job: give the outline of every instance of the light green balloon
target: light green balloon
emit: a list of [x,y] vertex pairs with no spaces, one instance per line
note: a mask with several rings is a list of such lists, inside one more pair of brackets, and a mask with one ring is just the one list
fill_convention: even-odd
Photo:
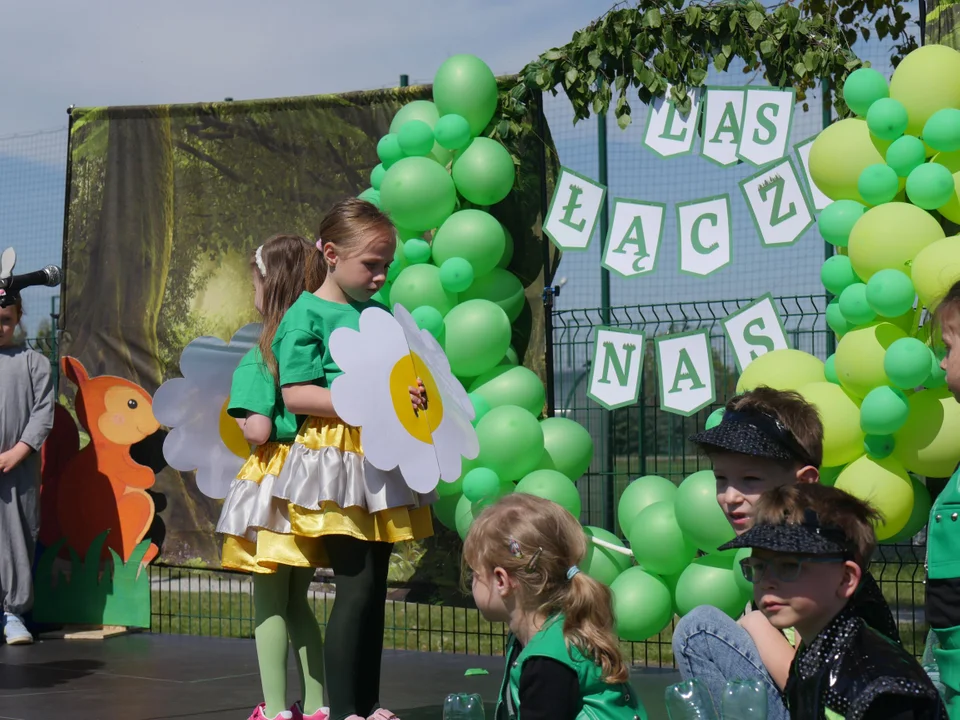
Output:
[[904,202],[893,202],[869,209],[856,223],[850,235],[848,246],[849,257],[858,276],[865,282],[881,269],[895,269],[908,273],[913,260],[924,247],[946,235],[938,221],[923,209]]
[[818,228],[824,240],[838,247],[846,247],[851,232],[855,224],[867,209],[863,204],[854,200],[844,199],[833,202],[822,211],[818,219]]
[[915,298],[913,283],[910,277],[898,270],[890,269],[884,269],[876,273],[866,284],[866,301],[876,314],[889,318],[898,318],[912,309]]
[[428,124],[420,120],[411,120],[402,125],[397,134],[399,145],[407,157],[429,155],[435,142],[432,129]]
[[512,189],[515,181],[515,165],[509,152],[497,141],[487,138],[478,137],[456,156],[452,169],[453,179],[460,194],[470,202],[482,206],[491,206],[504,200]]
[[677,519],[686,536],[699,548],[707,552],[714,552],[718,546],[734,538],[734,532],[717,501],[716,480],[712,470],[703,470],[690,475],[679,486],[675,500]]
[[872,389],[863,399],[860,410],[861,415],[860,420],[861,429],[868,435],[891,435],[899,430],[905,423],[909,414],[909,406],[908,399],[901,390],[887,386],[882,386]]
[[933,149],[942,152],[952,152],[960,150],[960,109],[954,108],[944,108],[934,113],[927,121],[923,129],[923,141]]
[[609,586],[623,572],[631,566],[630,556],[599,545],[591,541],[593,537],[619,547],[624,547],[623,542],[610,532],[598,527],[584,526],[583,530],[587,538],[587,551],[584,558],[579,564],[580,570],[600,583]]
[[397,134],[391,133],[381,138],[377,146],[377,153],[385,169],[388,169],[400,160],[404,158],[405,156],[399,144]]
[[889,88],[886,78],[874,68],[863,67],[856,70],[849,75],[842,86],[842,95],[850,110],[861,117],[865,117],[873,103],[878,100],[889,96]]
[[840,384],[836,371],[835,364],[835,354],[831,354],[825,362],[824,368],[824,372],[827,382],[837,385]]
[[431,247],[429,243],[422,238],[416,237],[406,241],[403,246],[403,254],[406,261],[410,265],[422,264],[430,261],[431,255]]
[[497,267],[505,269],[508,267],[513,258],[514,252],[514,240],[508,228],[504,225],[502,225],[505,238],[505,248],[503,254],[498,262]]
[[436,338],[440,338],[443,332],[444,327],[443,322],[443,315],[434,307],[428,305],[424,305],[414,309],[411,314],[420,329],[426,330]]
[[471,501],[464,495],[460,495],[455,510],[455,527],[462,540],[466,540],[470,528],[473,522],[480,514],[483,510],[485,506],[480,503],[475,503]]
[[633,522],[643,509],[657,502],[666,501],[674,501],[677,493],[677,486],[669,480],[660,476],[648,475],[636,479],[625,488],[619,499],[617,513],[621,531],[629,530]]
[[470,126],[466,119],[459,115],[450,114],[438,119],[434,129],[436,140],[441,146],[450,150],[459,150],[470,144],[471,136]]
[[924,528],[928,520],[932,504],[930,493],[923,482],[915,476],[911,475],[910,477],[913,488],[914,501],[912,510],[903,529],[884,542],[889,544],[902,543],[907,543]]
[[833,294],[838,295],[848,287],[859,282],[858,278],[848,257],[844,255],[834,255],[827,259],[821,267],[821,280],[825,288]]
[[479,467],[469,471],[462,479],[463,495],[473,502],[480,502],[500,495],[501,480],[495,472],[488,468]]
[[908,125],[908,116],[907,111],[903,104],[892,98],[881,98],[872,104],[867,113],[867,124],[872,134],[881,140],[894,141],[903,135]]
[[735,556],[721,555],[708,555],[696,559],[684,570],[677,583],[675,594],[678,614],[685,615],[695,608],[704,605],[714,606],[732,618],[737,618],[742,614],[746,603],[750,597],[743,586],[736,580],[733,567]]
[[955,186],[953,175],[946,166],[936,163],[925,163],[914,169],[907,178],[906,185],[906,194],[910,201],[915,205],[926,210],[934,210],[944,205],[954,196]]
[[748,597],[752,597],[753,591],[753,584],[747,580],[742,571],[741,560],[751,557],[752,553],[752,548],[740,548],[735,554],[733,566],[734,578],[741,591]]
[[554,470],[543,469],[532,471],[523,477],[516,485],[516,492],[533,495],[550,500],[560,505],[570,512],[575,518],[579,518],[581,510],[581,500],[579,492],[573,482],[563,474]]
[[475,415],[472,424],[475,426],[486,413],[490,411],[492,408],[489,402],[482,396],[475,393],[469,393],[468,397],[474,410]]
[[476,427],[480,448],[478,460],[479,465],[494,470],[504,482],[517,480],[536,469],[544,449],[543,431],[536,417],[522,408],[515,406],[501,406],[490,410],[479,422]]
[[474,271],[470,262],[463,258],[456,257],[452,257],[443,262],[440,269],[440,278],[443,285],[448,291],[453,292],[460,293],[467,290],[474,283]]
[[910,337],[906,337],[897,340],[890,345],[884,356],[884,371],[892,384],[903,389],[913,389],[922,385],[929,376],[932,358],[932,354],[929,348],[920,340]]
[[439,276],[439,268],[433,265],[425,264],[408,266],[403,270],[394,282],[391,291],[391,298],[394,303],[399,303],[412,313],[418,308],[426,305],[434,308],[445,316],[457,302],[456,294],[450,293],[443,288]]
[[634,520],[627,534],[637,562],[646,570],[661,575],[669,575],[681,572],[693,559],[698,549],[686,538],[677,521],[674,503],[669,501],[661,501],[646,507]]
[[858,398],[864,398],[871,389],[887,384],[888,379],[884,371],[884,356],[888,348],[897,340],[906,337],[905,333],[898,327],[888,322],[880,322],[850,331],[841,338],[835,353],[835,368],[842,386]]
[[843,290],[839,297],[840,309],[847,321],[853,325],[861,325],[873,321],[876,317],[876,312],[872,309],[867,301],[866,284],[858,282],[852,284]]
[[886,155],[886,162],[897,173],[898,177],[906,178],[912,170],[925,162],[926,156],[926,149],[922,140],[910,135],[904,135],[893,142],[887,150]]
[[496,303],[505,311],[511,323],[515,322],[520,315],[526,303],[525,291],[521,282],[513,273],[501,268],[495,268],[487,274],[474,280],[473,284],[460,295],[461,300],[476,299],[484,299]]
[[576,483],[588,470],[593,458],[594,444],[592,437],[587,429],[569,418],[551,417],[542,420],[540,424],[544,435],[544,453],[539,464],[539,468],[557,470]]
[[857,187],[860,195],[867,204],[874,206],[892,202],[899,191],[899,179],[896,172],[885,164],[875,164],[867,167],[860,174]]
[[[433,130],[440,118],[438,110],[433,102],[424,100],[416,100],[405,104],[397,113],[391,123],[390,133],[398,134],[401,128],[410,121],[417,120],[423,122]],[[429,156],[445,168],[452,158],[452,152],[435,142]]]
[[522,407],[538,417],[543,411],[545,396],[545,389],[542,381],[533,371],[521,366],[513,365],[499,365],[478,376],[469,387],[470,393],[483,397],[491,407],[499,407],[505,405],[514,405]]
[[[456,512],[460,499],[462,496],[458,491],[456,494],[446,495],[441,495],[436,502],[431,505],[435,516],[440,523],[445,527],[453,531],[457,531],[456,518]],[[440,486],[447,485],[447,483],[440,482]]]
[[382,163],[374,167],[371,173],[370,183],[372,188],[379,190],[386,172],[386,169]]
[[621,573],[613,582],[610,587],[612,593],[615,619],[615,628],[618,636],[625,640],[639,642],[646,640],[658,634],[668,626],[673,616],[673,605],[670,590],[664,580],[643,570],[639,567],[631,567]]
[[420,157],[411,157],[400,160],[388,169],[381,184],[381,206],[397,226],[423,231],[439,227],[453,212],[456,202],[456,191],[452,179],[445,169],[431,159]]
[[839,300],[835,299],[829,302],[825,314],[828,327],[839,337],[843,337],[853,327],[844,316],[840,309]]
[[469,124],[472,136],[480,135],[495,114],[498,101],[498,88],[494,74],[482,60],[473,55],[461,54],[452,56],[443,63],[435,75],[433,86],[433,97],[440,115],[457,114],[465,118]]
[[890,456],[895,448],[895,438],[891,435],[871,435],[869,434],[864,436],[864,453],[875,459],[883,459]]
[[469,300],[459,304],[445,315],[445,351],[454,375],[465,377],[475,377],[497,366],[509,347],[511,336],[510,322],[503,310],[497,304],[484,300]]
[[358,199],[364,200],[379,208],[381,207],[381,199],[380,192],[373,188],[369,188],[360,193]]
[[453,213],[438,229],[433,240],[433,254],[436,264],[441,265],[450,258],[459,257],[466,259],[473,266],[475,279],[481,278],[495,268],[504,251],[506,241],[501,223],[484,210],[468,209]]

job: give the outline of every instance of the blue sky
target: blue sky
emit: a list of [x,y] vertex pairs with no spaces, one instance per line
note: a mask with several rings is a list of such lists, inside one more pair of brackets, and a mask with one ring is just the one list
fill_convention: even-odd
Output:
[[[6,13],[0,29],[0,66],[20,69],[6,75],[0,91],[0,245],[14,244],[21,258],[17,269],[23,272],[60,262],[66,107],[202,101],[311,94],[393,86],[402,71],[414,82],[428,82],[446,56],[464,52],[478,54],[499,74],[515,72],[545,49],[562,43],[611,6],[610,0],[525,0],[521,3],[420,0],[414,13],[407,4],[370,0],[360,3],[318,3],[299,0],[268,5],[252,0],[208,0],[197,2],[80,4],[55,0],[43,3],[23,3]],[[636,101],[633,127],[621,132],[611,118],[609,126],[609,195],[668,203],[662,258],[654,275],[611,282],[614,305],[749,298],[770,291],[784,295],[820,292],[818,270],[824,247],[814,229],[793,247],[762,250],[737,184],[751,168],[720,169],[697,156],[660,161],[641,145],[645,112]],[[708,278],[689,278],[678,274],[672,204],[729,192],[734,214],[734,258],[731,266]],[[562,163],[588,176],[597,177],[595,119],[572,126],[570,107],[562,94],[548,103],[548,117]],[[567,279],[558,304],[562,309],[600,305],[599,240],[587,252],[567,254],[557,277]],[[820,130],[819,102],[813,98],[810,113],[796,112],[791,142],[799,142]],[[25,298],[30,305],[30,330],[48,310],[49,291],[30,290]],[[750,78],[738,72],[710,75],[712,84],[742,84]],[[869,47],[865,55],[883,59],[883,47]],[[39,130],[60,131],[29,136]]]

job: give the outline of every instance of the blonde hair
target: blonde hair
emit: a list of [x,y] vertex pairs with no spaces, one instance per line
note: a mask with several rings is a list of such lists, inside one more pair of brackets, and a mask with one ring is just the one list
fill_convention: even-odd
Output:
[[466,566],[475,571],[491,571],[499,566],[519,585],[519,600],[525,610],[549,616],[562,612],[564,616],[563,634],[568,648],[573,645],[584,655],[600,665],[605,682],[612,684],[626,682],[630,673],[619,649],[619,641],[615,632],[611,592],[609,588],[580,571],[568,579],[568,571],[582,561],[586,554],[588,540],[577,520],[565,509],[552,501],[522,493],[512,493],[486,509],[472,524],[464,545],[463,559]]
[[318,239],[309,257],[307,271],[308,281],[320,286],[326,278],[328,266],[321,247],[329,243],[341,252],[348,252],[364,245],[377,237],[389,238],[396,242],[397,232],[395,226],[387,215],[370,202],[356,198],[348,198],[335,204],[324,217],[320,225]]
[[[278,379],[277,361],[272,350],[272,342],[283,315],[304,291],[313,292],[320,286],[310,283],[306,276],[307,261],[312,244],[307,239],[297,235],[279,234],[271,237],[250,255],[250,267],[258,277],[262,293],[262,329],[258,345],[264,362],[274,378]],[[265,270],[261,271],[258,261],[258,253]]]

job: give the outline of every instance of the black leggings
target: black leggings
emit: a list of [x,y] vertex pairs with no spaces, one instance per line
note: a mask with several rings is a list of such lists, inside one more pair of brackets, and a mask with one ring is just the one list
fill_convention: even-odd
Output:
[[329,535],[324,540],[336,581],[336,597],[326,630],[324,651],[327,690],[330,703],[330,720],[341,720],[353,714],[366,718],[379,708],[379,693],[387,580],[392,544],[366,541],[343,535]]

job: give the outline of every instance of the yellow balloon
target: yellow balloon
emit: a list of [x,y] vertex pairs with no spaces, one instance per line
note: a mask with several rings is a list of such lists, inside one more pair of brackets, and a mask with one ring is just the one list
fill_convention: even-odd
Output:
[[230,398],[228,397],[222,406],[219,416],[219,432],[221,439],[224,444],[231,452],[239,457],[246,459],[250,454],[250,446],[245,439],[242,431],[234,418],[227,413]]
[[960,434],[960,406],[946,387],[926,389],[909,396],[910,412],[906,423],[895,435],[895,446],[893,455],[911,472],[935,478],[951,476],[960,460],[960,443],[956,442]]
[[911,277],[919,298],[925,307],[931,310],[935,308],[954,283],[960,280],[960,237],[948,237],[932,243],[919,252],[913,262],[911,269]]
[[945,166],[953,174],[954,180],[954,194],[951,199],[944,205],[937,209],[943,216],[955,223],[960,223],[960,151],[946,153],[937,153],[931,161]]
[[835,355],[835,370],[842,386],[855,396],[862,399],[873,388],[889,383],[884,368],[884,357],[887,349],[894,341],[908,336],[900,328],[889,322],[880,322],[849,331],[839,341]]
[[937,111],[946,108],[960,108],[960,52],[944,45],[926,45],[911,52],[899,64],[890,81],[890,97],[901,102],[907,110],[909,119],[906,133],[919,137],[927,120]]
[[848,254],[854,269],[863,282],[867,282],[875,273],[883,269],[897,269],[906,274],[910,274],[910,264],[919,251],[931,243],[944,237],[943,229],[933,215],[911,204],[892,202],[869,209],[859,218],[851,231],[848,246]]
[[860,414],[859,401],[851,394],[836,384],[824,381],[812,383],[802,387],[798,392],[810,403],[816,407],[824,428],[823,441],[823,467],[831,467],[845,465],[864,454],[864,434],[860,426]]
[[858,118],[849,118],[832,124],[822,131],[812,145],[809,158],[809,171],[816,186],[827,196],[833,200],[848,199],[864,203],[858,191],[858,180],[862,171],[870,165],[885,163],[885,152],[891,143],[877,140],[870,133],[865,120]]
[[750,363],[740,377],[736,387],[738,393],[763,385],[779,390],[797,390],[801,387],[810,383],[825,382],[824,362],[812,355],[795,349],[781,349],[768,352],[760,356]]
[[868,503],[882,514],[882,522],[874,528],[878,539],[882,541],[893,536],[905,526],[913,508],[914,494],[912,481],[901,463],[892,458],[879,459],[863,456],[852,463],[841,472],[834,486]]

